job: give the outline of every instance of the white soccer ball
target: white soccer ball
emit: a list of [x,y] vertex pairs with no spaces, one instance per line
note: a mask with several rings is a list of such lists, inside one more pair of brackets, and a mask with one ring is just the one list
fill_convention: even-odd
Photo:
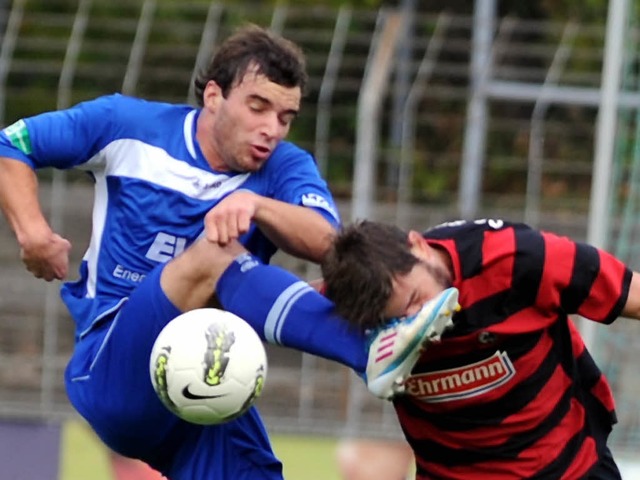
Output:
[[205,425],[218,424],[234,419],[248,410],[262,392],[267,372],[267,358],[261,339],[248,323],[232,313],[212,308],[203,308],[190,311],[180,315],[166,325],[155,341],[150,359],[150,374],[154,389],[163,403],[178,416],[189,422]]

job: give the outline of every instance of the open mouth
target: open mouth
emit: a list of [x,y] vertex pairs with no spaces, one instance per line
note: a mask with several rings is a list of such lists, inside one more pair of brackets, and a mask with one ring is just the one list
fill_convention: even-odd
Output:
[[256,145],[252,145],[251,148],[251,153],[253,157],[260,160],[264,160],[265,159],[270,155],[271,151],[269,148],[262,146]]

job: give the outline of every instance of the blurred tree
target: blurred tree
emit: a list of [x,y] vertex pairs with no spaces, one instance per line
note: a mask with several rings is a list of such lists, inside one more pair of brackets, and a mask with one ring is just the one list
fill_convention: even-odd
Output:
[[244,2],[246,4],[262,5],[293,4],[297,6],[302,6],[306,5],[311,6],[316,6],[339,7],[343,5],[350,5],[356,8],[361,7],[372,8],[376,8],[388,3],[398,3],[396,2],[386,2],[382,0],[352,0],[348,1],[344,0],[296,0],[295,2],[282,0],[249,0]]

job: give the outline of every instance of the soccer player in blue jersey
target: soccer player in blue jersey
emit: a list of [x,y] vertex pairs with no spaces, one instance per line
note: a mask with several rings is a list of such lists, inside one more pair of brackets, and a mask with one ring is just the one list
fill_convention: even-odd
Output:
[[[237,247],[236,238],[248,249],[243,269],[268,260],[277,249],[318,262],[329,248],[339,219],[332,197],[310,154],[284,139],[298,111],[307,78],[302,54],[294,44],[257,27],[246,27],[222,43],[208,67],[195,79],[198,107],[152,102],[120,95],[105,96],[62,111],[49,112],[21,120],[0,132],[0,206],[16,236],[27,271],[44,280],[67,279],[71,243],[48,225],[38,200],[37,168],[84,169],[95,182],[92,235],[76,281],[64,283],[60,293],[75,323],[75,348],[65,373],[67,393],[73,405],[108,446],[122,455],[143,460],[171,479],[266,480],[282,478],[282,466],[273,453],[256,409],[225,425],[205,427],[186,423],[165,409],[153,391],[148,374],[149,355],[156,335],[178,313],[210,304],[216,284],[216,262],[225,260],[225,245]],[[437,334],[451,318],[447,312],[457,300],[452,293],[443,300],[426,305],[420,314],[391,328],[377,330],[366,337],[337,317],[320,324],[303,317],[288,318],[285,310],[273,309],[252,323],[266,340],[339,361],[361,374],[372,392],[385,398],[397,390],[418,355],[422,342]],[[297,284],[289,290],[294,299],[311,292],[309,285]],[[243,302],[260,303],[262,292],[254,290]]]

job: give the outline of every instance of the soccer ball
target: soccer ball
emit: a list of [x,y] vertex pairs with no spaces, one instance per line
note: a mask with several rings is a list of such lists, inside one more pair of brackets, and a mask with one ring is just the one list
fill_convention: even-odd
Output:
[[267,371],[267,358],[261,339],[248,323],[232,313],[212,308],[202,308],[183,313],[167,324],[155,340],[150,359],[150,375],[153,386],[161,401],[174,413],[188,422],[205,425],[218,424],[234,419],[248,410],[262,392]]

